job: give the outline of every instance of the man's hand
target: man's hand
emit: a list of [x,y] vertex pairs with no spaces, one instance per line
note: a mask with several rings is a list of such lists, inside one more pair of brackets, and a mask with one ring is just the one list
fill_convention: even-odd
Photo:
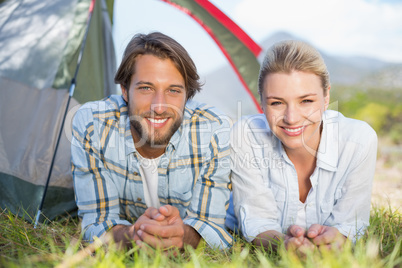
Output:
[[128,248],[132,246],[133,241],[135,242],[140,240],[140,237],[138,235],[138,231],[142,224],[164,224],[163,219],[164,219],[160,214],[158,217],[159,211],[155,208],[151,207],[146,210],[144,214],[139,217],[134,225],[117,225],[112,228],[112,233],[114,241],[121,246],[128,247]]
[[137,220],[134,225],[134,226],[136,233],[139,229],[140,231],[140,226],[144,224],[166,225],[167,225],[167,222],[165,217],[161,214],[160,214],[159,210],[153,207],[149,207]]
[[318,224],[314,224],[309,227],[307,234],[307,237],[310,238],[313,243],[320,248],[324,247],[328,249],[330,249],[335,246],[335,247],[339,249],[345,242],[346,241],[346,237],[341,234],[338,230],[337,228]]
[[119,247],[124,247],[128,248],[132,247],[132,242],[140,239],[137,234],[136,234],[134,229],[134,225],[116,225],[111,229],[111,233],[114,241]]
[[287,229],[287,234],[284,239],[284,244],[286,249],[292,251],[296,252],[299,255],[303,256],[309,251],[311,251],[315,249],[315,245],[309,241],[309,239],[305,236],[306,232],[305,229],[297,225],[292,225]]
[[164,249],[175,248],[183,248],[184,244],[189,244],[195,248],[198,245],[201,238],[199,234],[190,226],[184,224],[180,216],[179,210],[175,207],[166,204],[158,209],[151,207],[146,210],[137,220],[134,225],[129,226],[119,225],[113,227],[113,236],[116,242],[124,245],[130,247],[133,241],[142,248],[144,243],[145,243],[154,248],[160,248]]
[[180,216],[180,214],[177,208],[166,204],[158,209],[148,210],[143,214],[148,217],[149,217],[151,221],[146,220],[140,221],[141,216],[135,224],[137,233],[140,240],[136,241],[137,245],[141,245],[143,241],[154,248],[160,248],[165,249],[173,247],[182,248],[184,244],[184,240],[185,226]]
[[184,224],[180,216],[179,210],[177,208],[170,205],[166,205],[159,208],[158,210],[154,209],[150,210],[145,213],[152,221],[136,222],[135,226],[138,226],[137,233],[140,239],[136,241],[137,245],[141,245],[144,242],[155,248],[159,247],[165,249],[174,247],[177,248],[183,248],[184,244],[188,244],[195,248],[197,247],[200,241],[201,237],[192,227]]

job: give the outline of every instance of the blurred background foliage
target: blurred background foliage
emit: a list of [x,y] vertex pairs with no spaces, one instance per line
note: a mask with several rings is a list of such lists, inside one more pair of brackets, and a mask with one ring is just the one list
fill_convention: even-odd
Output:
[[402,145],[402,88],[383,89],[381,88],[364,88],[356,86],[333,85],[331,91],[331,102],[337,101],[339,111],[348,117],[359,119],[365,121],[371,125],[377,133],[380,139],[384,140],[385,143],[389,145]]

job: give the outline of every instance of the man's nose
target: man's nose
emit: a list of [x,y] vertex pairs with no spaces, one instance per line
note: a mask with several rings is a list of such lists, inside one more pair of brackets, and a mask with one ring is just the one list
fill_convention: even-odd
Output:
[[151,110],[153,110],[156,114],[160,114],[164,113],[167,109],[166,97],[163,91],[161,91],[157,90],[153,98],[151,106]]

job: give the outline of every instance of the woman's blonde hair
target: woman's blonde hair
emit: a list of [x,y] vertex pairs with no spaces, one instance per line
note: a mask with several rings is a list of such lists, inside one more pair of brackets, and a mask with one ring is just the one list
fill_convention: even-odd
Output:
[[262,93],[265,80],[268,74],[283,72],[281,73],[289,73],[293,71],[300,71],[313,73],[319,77],[324,91],[324,97],[327,93],[330,85],[329,74],[326,65],[322,57],[318,51],[310,45],[304,42],[300,41],[288,40],[290,41],[283,41],[275,44],[269,48],[266,54],[262,65],[260,69],[258,84],[260,97]]

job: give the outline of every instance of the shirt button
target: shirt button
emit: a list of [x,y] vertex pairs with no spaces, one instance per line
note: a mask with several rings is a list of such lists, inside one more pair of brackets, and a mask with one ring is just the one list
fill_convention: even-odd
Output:
[[138,201],[142,201],[142,199],[138,197],[137,200]]

